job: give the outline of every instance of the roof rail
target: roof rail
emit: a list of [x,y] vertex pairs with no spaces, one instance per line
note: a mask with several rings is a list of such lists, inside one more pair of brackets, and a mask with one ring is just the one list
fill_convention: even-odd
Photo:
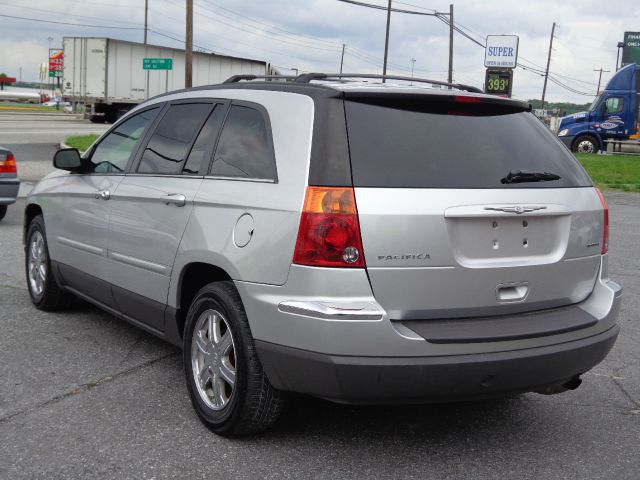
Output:
[[271,80],[269,81],[279,80],[292,81],[298,78],[294,76],[272,75],[261,75],[243,74],[241,75],[235,75],[230,77],[223,82],[223,84],[236,83],[243,81],[250,81],[258,79],[265,80]]
[[361,78],[382,79],[384,80],[388,79],[422,83],[426,83],[434,85],[445,86],[475,93],[485,93],[477,87],[462,84],[452,83],[434,80],[425,79],[417,77],[411,77],[391,75],[363,74],[354,74],[342,73],[336,74],[314,73],[306,73],[295,77],[295,83],[309,83],[314,80],[328,80],[336,78]]

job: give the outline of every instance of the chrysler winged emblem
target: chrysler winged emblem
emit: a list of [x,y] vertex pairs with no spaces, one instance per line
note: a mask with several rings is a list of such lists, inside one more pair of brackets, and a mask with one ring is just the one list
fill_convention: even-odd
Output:
[[535,211],[542,210],[548,208],[545,206],[509,206],[507,207],[485,207],[485,210],[495,211],[499,211],[507,213],[514,213],[518,214],[527,213]]

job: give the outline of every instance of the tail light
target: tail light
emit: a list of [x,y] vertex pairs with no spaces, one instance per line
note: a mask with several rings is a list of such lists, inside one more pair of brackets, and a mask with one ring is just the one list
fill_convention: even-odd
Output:
[[357,210],[353,188],[331,187],[318,187],[308,186],[307,190],[293,259],[294,263],[303,265],[331,267],[365,267]]
[[596,188],[596,191],[602,204],[604,215],[603,233],[602,248],[601,253],[603,254],[607,253],[608,249],[609,237],[609,212],[608,207],[603,195],[600,190],[601,189]]
[[17,169],[15,159],[13,154],[0,154],[0,174],[6,173],[10,173],[17,174]]

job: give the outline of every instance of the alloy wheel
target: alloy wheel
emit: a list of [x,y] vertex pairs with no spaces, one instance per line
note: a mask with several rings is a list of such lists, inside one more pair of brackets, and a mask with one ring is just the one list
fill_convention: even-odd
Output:
[[236,361],[234,340],[226,318],[218,310],[208,309],[199,315],[194,329],[191,345],[191,355],[193,378],[201,399],[208,407],[214,410],[220,410],[228,404],[235,390],[236,378]]

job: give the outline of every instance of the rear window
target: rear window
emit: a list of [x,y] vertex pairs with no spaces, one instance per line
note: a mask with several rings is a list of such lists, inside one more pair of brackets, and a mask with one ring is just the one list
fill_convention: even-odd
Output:
[[[538,119],[528,112],[507,113],[495,115],[485,110],[480,114],[471,110],[467,113],[459,108],[452,112],[438,108],[431,111],[427,108],[397,108],[346,100],[345,107],[354,186],[363,187],[434,188],[558,188],[592,186],[588,176],[573,156]],[[561,176],[559,180],[552,181],[502,184],[501,180],[511,171],[549,172]]]

